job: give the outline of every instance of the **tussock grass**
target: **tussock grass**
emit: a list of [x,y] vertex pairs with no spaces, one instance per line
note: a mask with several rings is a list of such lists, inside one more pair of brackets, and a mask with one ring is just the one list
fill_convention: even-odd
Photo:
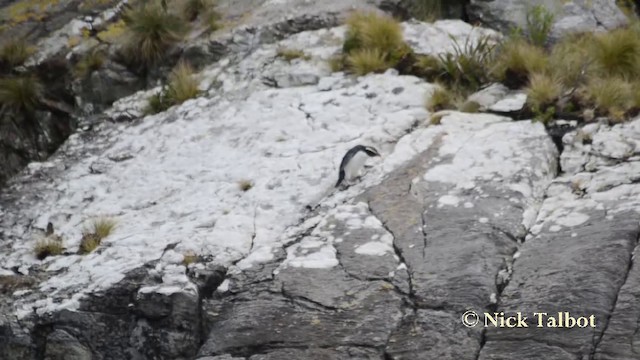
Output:
[[564,39],[553,47],[549,59],[549,68],[554,77],[558,79],[568,88],[574,88],[584,81],[586,73],[589,71],[590,64],[589,53],[588,49],[590,40],[594,37],[591,35],[583,34],[581,35],[571,35]]
[[631,84],[631,102],[633,109],[640,110],[640,80],[637,80]]
[[438,85],[432,93],[428,94],[426,99],[425,106],[427,110],[431,112],[435,112],[447,109],[456,109],[461,102],[464,98],[461,94],[457,94],[450,90],[444,85]]
[[223,27],[223,26],[221,22],[221,17],[219,13],[212,9],[211,9],[206,12],[205,17],[206,15],[206,24],[209,31],[212,32],[217,30]]
[[93,49],[95,50],[90,51],[76,64],[75,69],[76,75],[80,77],[84,77],[101,68],[106,60],[106,56],[104,51]]
[[193,21],[197,18],[199,14],[203,13],[209,8],[214,5],[210,1],[204,0],[185,0],[182,11],[184,18],[189,21]]
[[559,80],[548,74],[542,73],[535,73],[530,76],[529,83],[526,89],[528,97],[527,98],[527,103],[534,109],[542,109],[553,104],[562,94],[563,89],[562,84]]
[[34,248],[34,252],[37,259],[42,260],[49,256],[54,256],[59,255],[63,253],[64,249],[62,242],[52,238],[46,237],[37,241]]
[[87,254],[92,252],[101,244],[102,240],[112,234],[117,224],[115,220],[108,218],[99,218],[93,220],[90,225],[82,231],[82,237],[78,252],[80,254]]
[[434,21],[443,18],[444,8],[443,0],[411,0],[410,5],[411,15],[417,19],[421,21],[433,22]]
[[191,251],[189,251],[184,253],[183,254],[183,260],[182,262],[184,266],[189,266],[189,265],[198,261],[198,255],[195,253]]
[[638,32],[631,28],[612,30],[607,33],[596,35],[594,44],[590,49],[590,55],[599,74],[606,76],[617,76],[625,78],[630,78],[640,76],[640,37]]
[[467,100],[458,105],[458,110],[462,112],[469,113],[477,113],[481,110],[481,106],[478,102],[471,100]]
[[277,51],[276,56],[283,59],[288,62],[290,62],[293,60],[298,59],[309,60],[311,57],[308,55],[302,50],[298,49],[282,48],[278,48]]
[[103,239],[110,235],[114,230],[116,226],[116,221],[112,219],[108,218],[100,218],[93,221],[91,231],[101,239]]
[[635,97],[633,94],[634,87],[624,79],[611,77],[607,78],[591,78],[583,89],[582,89],[585,99],[589,101],[595,105],[597,111],[602,114],[608,116],[617,121],[622,120],[625,113],[633,107]]
[[440,61],[438,58],[430,55],[416,55],[416,60],[413,66],[412,73],[418,76],[423,77],[430,80],[435,78],[441,74],[442,69]]
[[493,75],[500,81],[512,88],[517,88],[527,83],[530,74],[545,72],[548,68],[549,60],[547,55],[542,48],[530,44],[520,38],[516,37],[504,42],[499,49],[492,71]]
[[39,103],[43,88],[39,80],[33,76],[22,76],[20,77],[16,77],[0,78],[0,106],[16,112],[30,112],[34,110]]
[[180,104],[189,99],[197,97],[200,94],[199,83],[193,75],[193,70],[189,64],[185,62],[180,62],[172,71],[168,78],[169,82],[161,91],[151,96],[148,100],[147,108],[145,110],[145,114],[153,114],[164,111],[172,106]]
[[24,63],[33,52],[33,48],[30,47],[24,40],[20,39],[13,39],[5,43],[0,49],[0,67],[4,67],[10,69],[15,67]]
[[135,63],[146,66],[152,65],[162,58],[166,51],[180,41],[188,25],[181,18],[164,10],[156,4],[145,4],[126,11],[123,16],[127,30],[128,38],[125,47],[125,54]]
[[188,63],[180,61],[172,71],[169,77],[169,83],[167,91],[167,96],[173,104],[179,104],[189,99],[197,97],[200,93],[199,87],[199,82],[193,76],[193,69]]
[[101,240],[96,234],[90,233],[83,233],[78,252],[78,254],[88,254],[94,251],[100,244]]
[[542,5],[536,5],[527,9],[526,17],[527,33],[530,43],[536,46],[543,46],[547,43],[552,27],[554,19],[554,15]]
[[473,43],[471,37],[468,37],[462,46],[452,38],[454,42],[454,52],[439,55],[441,70],[441,79],[448,83],[453,87],[473,91],[477,90],[480,86],[488,80],[488,75],[486,70],[492,60],[494,47],[493,40],[489,37],[484,37]]
[[238,186],[241,191],[245,192],[251,189],[254,185],[252,181],[248,180],[244,179],[246,180],[241,180],[238,182]]
[[359,49],[352,52],[347,58],[347,63],[352,72],[358,75],[365,75],[369,73],[380,73],[390,68],[385,56],[379,49],[368,49]]
[[368,13],[356,13],[350,17],[347,21],[348,26],[345,41],[343,45],[343,51],[346,56],[346,64],[349,65],[357,64],[357,68],[349,68],[358,74],[363,75],[363,71],[368,68],[374,71],[379,72],[383,70],[379,64],[380,60],[384,60],[385,69],[391,68],[395,66],[406,56],[412,51],[404,41],[401,27],[399,23],[390,17],[379,15],[372,12]]

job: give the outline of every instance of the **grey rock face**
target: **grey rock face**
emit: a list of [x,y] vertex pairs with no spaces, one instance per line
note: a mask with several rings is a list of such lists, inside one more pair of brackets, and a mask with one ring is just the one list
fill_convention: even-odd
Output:
[[64,330],[54,330],[47,338],[46,342],[45,359],[58,360],[88,360],[92,359],[91,351],[85,346],[79,343],[77,339],[76,339]]
[[518,0],[471,0],[468,6],[468,14],[471,19],[479,21],[488,26],[503,31],[507,31],[516,26],[525,29],[527,9],[532,6],[542,5],[555,15],[552,37],[558,38],[567,33],[601,30],[607,30],[622,26],[627,23],[627,19],[623,12],[618,8],[614,0],[598,0],[590,1],[578,0],[572,1],[548,0],[522,1]]
[[124,66],[118,63],[108,60],[100,69],[93,72],[83,79],[78,80],[74,85],[76,93],[79,99],[79,106],[88,113],[90,113],[102,110],[110,105],[115,101],[145,87],[145,80],[131,72]]
[[[515,260],[513,277],[503,292],[497,310],[509,315],[520,311],[531,318],[530,327],[518,330],[489,328],[485,336],[486,344],[481,351],[480,359],[504,359],[518,351],[519,357],[525,359],[537,359],[541,357],[552,359],[594,358],[601,359],[631,359],[637,357],[637,334],[638,270],[634,260],[640,233],[636,212],[638,187],[631,179],[637,177],[638,164],[636,160],[620,163],[597,162],[598,158],[637,142],[639,120],[612,127],[594,124],[564,136],[565,150],[561,157],[566,166],[567,174],[557,178],[547,191],[547,199],[543,202],[536,224],[520,249],[521,255]],[[569,311],[573,317],[594,316],[596,327],[550,328],[547,316],[539,315],[545,328],[537,328],[538,321],[533,312],[543,312],[558,318],[557,312]],[[585,134],[596,138],[608,138],[608,142],[598,145],[583,141]],[[632,157],[632,151],[625,156]],[[585,170],[590,162],[590,170]]]

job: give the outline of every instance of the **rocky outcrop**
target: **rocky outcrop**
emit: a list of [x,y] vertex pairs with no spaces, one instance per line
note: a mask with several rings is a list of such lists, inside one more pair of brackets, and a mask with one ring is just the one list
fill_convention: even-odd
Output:
[[614,0],[599,0],[589,1],[577,0],[573,1],[549,0],[523,1],[515,0],[471,0],[467,8],[468,17],[473,21],[478,21],[487,26],[504,31],[508,31],[517,26],[526,30],[526,15],[529,8],[538,5],[542,5],[554,15],[554,22],[552,36],[558,38],[568,33],[615,29],[627,23],[627,19],[624,13],[619,9]]

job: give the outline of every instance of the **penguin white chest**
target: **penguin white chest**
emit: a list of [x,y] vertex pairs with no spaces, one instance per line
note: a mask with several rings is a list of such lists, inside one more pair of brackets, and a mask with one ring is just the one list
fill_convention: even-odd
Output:
[[345,167],[345,178],[349,181],[353,180],[359,176],[369,156],[365,153],[361,151],[354,155],[352,159],[349,161]]

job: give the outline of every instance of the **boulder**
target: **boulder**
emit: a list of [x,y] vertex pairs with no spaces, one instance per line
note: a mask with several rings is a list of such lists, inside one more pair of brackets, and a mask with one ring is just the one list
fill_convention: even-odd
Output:
[[581,0],[566,1],[562,0],[536,0],[532,1],[516,0],[470,0],[467,10],[468,15],[471,21],[477,21],[487,26],[507,33],[516,26],[526,30],[526,20],[527,12],[532,6],[541,5],[555,15],[552,33],[552,37],[557,39],[566,34],[578,32],[608,30],[623,26],[628,22],[627,17],[617,5],[615,0],[595,0],[591,1]]

